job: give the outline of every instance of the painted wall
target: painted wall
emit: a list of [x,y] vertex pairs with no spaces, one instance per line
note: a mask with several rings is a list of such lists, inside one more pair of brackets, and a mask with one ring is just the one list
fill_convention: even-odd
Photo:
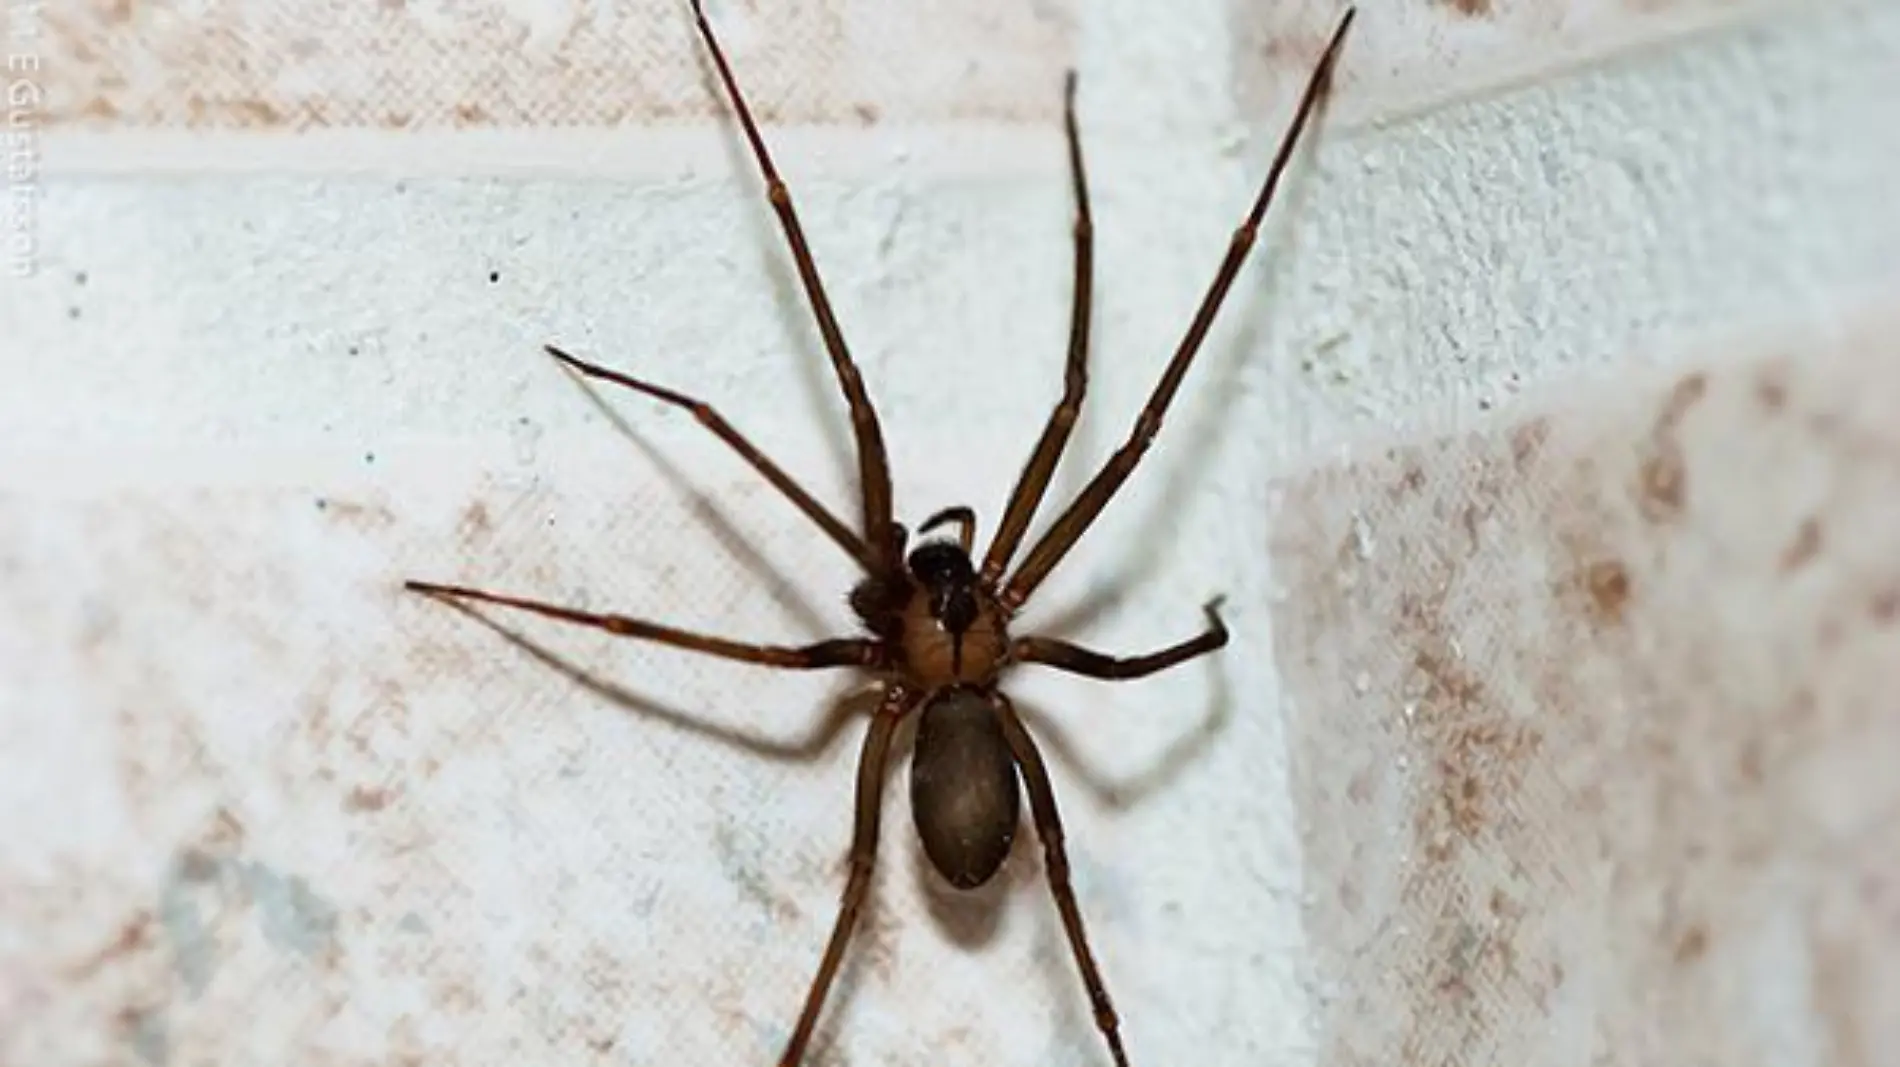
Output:
[[[0,1063],[772,1062],[789,1028],[837,905],[859,730],[844,680],[725,665],[500,614],[489,617],[597,680],[590,690],[477,620],[397,591],[406,576],[468,583],[762,640],[808,641],[846,628],[850,562],[683,413],[610,392],[603,410],[538,351],[545,341],[707,399],[841,513],[852,513],[849,427],[758,185],[675,4],[630,1],[496,5],[7,7],[13,113],[0,448]],[[1321,129],[1145,466],[1019,622],[1119,653],[1182,639],[1221,592],[1235,640],[1219,657],[1123,686],[1029,671],[1011,682],[1053,764],[1080,900],[1136,1063],[1882,1063],[1900,920],[1885,691],[1894,673],[1899,217],[1900,4],[1366,2]],[[1078,66],[1100,264],[1090,397],[1054,494],[1071,494],[1124,435],[1222,252],[1337,9],[1325,4],[806,3],[713,9],[789,178],[886,430],[905,519],[967,501],[989,527],[1058,390],[1071,277],[1059,77]],[[924,878],[896,772],[873,904],[812,1063],[1106,1064],[1026,832],[999,891],[960,901]]]

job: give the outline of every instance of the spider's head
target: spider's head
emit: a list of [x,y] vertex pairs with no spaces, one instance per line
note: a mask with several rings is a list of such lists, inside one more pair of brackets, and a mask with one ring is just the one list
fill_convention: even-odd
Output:
[[958,641],[979,615],[976,593],[977,576],[973,565],[966,552],[956,543],[944,541],[926,541],[908,555],[907,565],[912,577],[927,592],[930,615]]

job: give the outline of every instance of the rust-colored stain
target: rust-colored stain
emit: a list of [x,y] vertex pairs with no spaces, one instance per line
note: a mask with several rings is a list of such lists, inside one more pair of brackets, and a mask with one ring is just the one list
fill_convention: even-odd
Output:
[[1873,620],[1883,625],[1893,623],[1900,615],[1900,589],[1886,589],[1875,594],[1869,606],[1869,614]]
[[1661,406],[1640,465],[1638,480],[1639,510],[1651,522],[1666,522],[1679,517],[1687,505],[1687,474],[1679,440],[1680,424],[1706,392],[1707,378],[1700,373],[1688,375],[1672,389]]
[[66,975],[71,981],[82,982],[90,980],[105,967],[144,950],[152,944],[154,932],[154,917],[149,910],[142,909],[123,924],[118,935],[111,944],[71,966]]
[[1792,572],[1800,569],[1815,560],[1822,548],[1823,529],[1819,518],[1811,516],[1801,521],[1793,538],[1782,553],[1780,567],[1785,572]]
[[1764,411],[1770,413],[1778,413],[1786,407],[1788,402],[1788,389],[1786,381],[1777,374],[1769,372],[1758,377],[1756,385],[1756,396]]
[[396,790],[377,787],[358,786],[353,788],[345,795],[342,805],[344,811],[351,813],[370,813],[382,811],[392,803],[398,795]]
[[[1294,711],[1289,732],[1309,880],[1330,887],[1307,910],[1316,967],[1328,987],[1353,991],[1322,1011],[1319,1064],[1545,1063],[1586,1043],[1604,1064],[1716,1062],[1767,1067],[1761,1020],[1729,989],[1788,924],[1869,931],[1856,942],[1814,936],[1811,1001],[1812,1020],[1772,1020],[1829,1035],[1832,1063],[1900,1033],[1869,992],[1900,982],[1900,893],[1850,889],[1849,870],[1867,885],[1900,886],[1900,787],[1871,754],[1900,751],[1900,727],[1881,696],[1900,683],[1900,566],[1887,546],[1900,542],[1900,442],[1880,420],[1900,406],[1900,329],[1885,320],[1839,341],[1699,372],[1632,393],[1625,382],[1566,393],[1565,405],[1494,430],[1417,444],[1300,476],[1287,485],[1270,550],[1279,585],[1274,646]],[[1825,506],[1810,496],[1817,465],[1831,471]],[[1341,552],[1341,541],[1368,534],[1378,553]]]
[[1534,417],[1511,430],[1509,436],[1513,464],[1520,472],[1527,470],[1542,450],[1551,432],[1551,421],[1545,417]]
[[1700,961],[1707,953],[1709,946],[1709,934],[1705,927],[1696,924],[1683,933],[1676,941],[1673,953],[1674,961],[1679,965],[1689,965]]
[[1433,0],[1433,2],[1449,9],[1464,17],[1481,18],[1488,17],[1493,14],[1493,4],[1488,0]]
[[477,500],[470,503],[465,509],[457,528],[457,536],[465,547],[473,549],[488,538],[494,532],[494,521],[485,502]]
[[[36,20],[48,126],[217,128],[254,130],[591,127],[724,118],[724,104],[712,89],[686,5],[644,0],[625,5],[558,3],[525,9],[496,0],[454,5],[263,6],[228,0],[183,7],[127,4],[124,0],[85,0],[28,9],[15,5],[0,24]],[[898,18],[879,5],[840,0],[798,0],[790,3],[717,5],[712,12],[760,118],[764,122],[833,125],[972,120],[1043,123],[1059,117],[1059,73],[1072,63],[1074,14],[1068,0],[1030,5],[999,3],[929,5]]]
[[365,532],[387,528],[395,524],[396,518],[393,512],[385,505],[378,503],[366,503],[320,496],[315,505],[330,521]]
[[1421,491],[1425,487],[1426,477],[1424,469],[1416,464],[1408,464],[1390,489],[1393,500]]
[[1627,569],[1621,562],[1614,560],[1598,560],[1589,564],[1584,570],[1584,586],[1594,613],[1601,622],[1608,624],[1621,622],[1631,594],[1631,580]]

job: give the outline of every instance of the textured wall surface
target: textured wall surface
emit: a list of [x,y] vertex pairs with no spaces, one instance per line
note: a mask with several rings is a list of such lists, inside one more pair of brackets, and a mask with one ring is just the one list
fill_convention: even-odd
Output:
[[[594,404],[537,351],[547,340],[706,398],[843,513],[850,498],[849,432],[777,232],[676,4],[637,0],[436,4],[8,4],[0,18],[10,77],[0,409],[0,1064],[771,1063],[793,1018],[841,888],[857,733],[847,678],[778,675],[498,615],[513,633],[398,592],[403,577],[456,580],[764,640],[804,641],[845,628],[849,562],[690,420],[625,394]],[[1235,640],[1221,656],[1126,686],[1024,672],[1011,683],[1050,755],[1084,910],[1136,1063],[1876,1063],[1894,1045],[1895,797],[1873,757],[1893,745],[1894,633],[1899,303],[1900,4],[1367,0],[1324,124],[1149,460],[1021,622],[1118,652],[1178,641],[1223,591]],[[889,437],[903,518],[968,501],[989,526],[1058,389],[1069,286],[1069,205],[1057,124],[1061,70],[1078,66],[1099,238],[1092,392],[1053,494],[1072,493],[1121,437],[1198,299],[1337,8],[1327,3],[920,3],[728,1],[713,8],[787,171]],[[812,1063],[1106,1064],[1026,833],[999,890],[963,901],[926,879],[895,772],[873,904]]]
[[1294,778],[1316,897],[1308,918],[1316,968],[1327,977],[1323,1063],[1365,1063],[1652,1063],[1886,1063],[1900,1038],[1890,1007],[1899,988],[1900,788],[1886,768],[1900,741],[1893,695],[1900,658],[1900,425],[1899,316],[1892,306],[1836,335],[1731,346],[1716,356],[1527,411],[1482,430],[1403,447],[1291,479],[1275,519],[1274,570],[1284,592],[1275,635],[1292,719]]

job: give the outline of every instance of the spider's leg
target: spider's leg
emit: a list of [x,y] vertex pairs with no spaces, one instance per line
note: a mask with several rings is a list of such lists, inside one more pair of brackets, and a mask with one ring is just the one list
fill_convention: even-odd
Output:
[[875,666],[881,646],[871,639],[836,638],[804,646],[775,646],[738,642],[619,615],[598,614],[466,587],[411,581],[403,583],[409,591],[454,601],[472,601],[499,605],[604,630],[619,636],[636,638],[732,660],[788,669],[810,669]]
[[871,560],[863,541],[781,468],[728,423],[717,410],[700,400],[581,360],[552,345],[545,345],[545,351],[565,366],[580,374],[637,391],[658,400],[688,410],[705,427],[725,442],[865,568],[871,568]]
[[1006,609],[1013,611],[1021,606],[1084,534],[1133,470],[1160,430],[1164,416],[1258,234],[1260,224],[1302,132],[1323,93],[1356,10],[1348,9],[1309,79],[1295,115],[1245,220],[1233,233],[1228,252],[1182,340],[1127,439],[1037,543],[1010,578],[999,597]]
[[986,551],[980,574],[987,586],[1000,580],[1037,510],[1078,417],[1086,389],[1090,322],[1092,313],[1093,229],[1086,175],[1075,112],[1076,75],[1072,70],[1065,81],[1064,120],[1075,211],[1073,227],[1074,263],[1070,333],[1062,396],[1049,417],[1042,433],[1013,490],[996,531]]
[[1045,873],[1068,940],[1087,992],[1095,1022],[1107,1043],[1117,1067],[1129,1067],[1119,1032],[1119,1021],[1089,945],[1072,886],[1063,832],[1049,774],[1035,743],[1008,698],[996,691],[990,695],[1028,794],[1033,821],[1045,854]]
[[868,894],[875,865],[887,761],[897,724],[914,708],[917,698],[901,686],[890,689],[871,721],[860,756],[853,834],[850,852],[848,878],[834,926],[794,1030],[779,1061],[779,1067],[799,1066]]
[[701,0],[693,0],[692,6],[697,27],[710,52],[722,82],[767,185],[767,197],[781,224],[827,351],[850,410],[858,455],[864,536],[875,574],[888,574],[895,563],[896,551],[889,542],[893,504],[888,460],[877,415],[847,347],[786,186],[778,172],[728,62],[706,18]]
[[1013,642],[1012,658],[1019,663],[1037,663],[1070,673],[1104,680],[1126,680],[1144,677],[1224,647],[1228,640],[1228,632],[1218,613],[1218,600],[1205,606],[1209,627],[1197,636],[1152,653],[1129,657],[1111,656],[1056,639],[1031,635]]

